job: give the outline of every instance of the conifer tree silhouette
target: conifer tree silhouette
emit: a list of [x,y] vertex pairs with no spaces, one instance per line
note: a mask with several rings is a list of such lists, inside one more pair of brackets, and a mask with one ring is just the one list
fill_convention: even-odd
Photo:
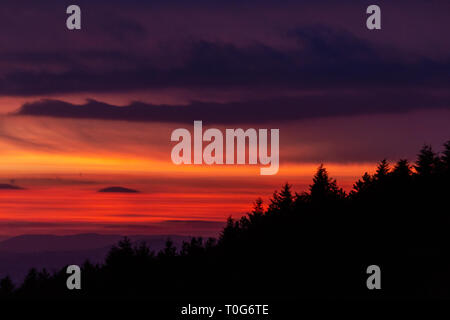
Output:
[[448,174],[450,173],[450,140],[444,144],[444,150],[442,154],[442,161],[445,172]]
[[411,175],[412,171],[411,172],[411,167],[409,164],[408,160],[404,159],[400,159],[396,164],[392,172],[393,176],[398,179],[405,180],[403,179],[407,179],[412,176]]
[[337,200],[346,196],[342,189],[338,188],[337,184],[335,179],[330,178],[327,171],[322,163],[318,168],[313,178],[313,184],[309,186],[310,191],[309,195],[312,202],[315,203],[325,203],[331,200]]
[[[440,158],[428,145],[423,147],[414,166],[404,159],[398,160],[391,169],[386,159],[379,163],[373,175],[366,173],[355,183],[348,196],[330,176],[323,165],[319,166],[307,191],[297,194],[287,182],[279,191],[275,191],[266,210],[261,198],[256,199],[252,211],[237,220],[229,217],[217,240],[194,237],[177,248],[169,238],[164,248],[156,254],[144,243],[134,244],[126,237],[110,250],[103,264],[95,265],[87,262],[82,266],[83,282],[83,297],[144,297],[167,299],[175,295],[182,298],[241,297],[276,297],[280,292],[287,297],[345,297],[374,298],[362,284],[367,266],[375,262],[388,272],[384,279],[389,285],[383,289],[383,298],[430,297],[450,298],[450,260],[447,255],[450,248],[450,218],[447,211],[450,182],[447,175],[450,152],[450,141],[445,144]],[[72,297],[81,293],[66,291],[65,281],[67,277],[64,268],[52,274],[32,268],[22,284],[15,290],[10,278],[0,280],[0,297]]]
[[418,158],[416,162],[415,169],[418,175],[426,178],[431,176],[434,172],[437,166],[439,159],[436,155],[436,153],[435,153],[430,145],[424,145],[420,151],[418,155]]
[[6,297],[10,295],[11,295],[14,290],[15,287],[10,277],[8,276],[7,276],[0,280],[0,297]]
[[286,211],[290,210],[292,206],[294,201],[294,197],[291,190],[292,186],[290,184],[286,183],[285,183],[282,188],[280,192],[275,191],[271,200],[271,202],[269,206],[269,212],[282,211]]
[[373,180],[373,177],[369,174],[366,172],[365,172],[361,179],[358,180],[353,186],[353,188],[352,195],[357,194],[363,193],[367,191],[369,191],[368,190],[372,184]]
[[388,163],[386,159],[384,159],[378,164],[376,172],[374,176],[375,180],[382,181],[387,178],[388,175],[390,171],[390,168]]

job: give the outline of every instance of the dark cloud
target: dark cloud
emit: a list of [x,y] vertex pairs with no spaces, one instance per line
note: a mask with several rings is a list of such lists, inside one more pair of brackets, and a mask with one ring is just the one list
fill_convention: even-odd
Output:
[[[8,43],[8,47],[0,50],[0,94],[8,96],[42,96],[83,93],[94,97],[99,93],[145,92],[149,89],[181,88],[201,92],[209,90],[224,93],[234,90],[237,94],[251,92],[258,100],[239,97],[227,103],[193,101],[187,106],[167,106],[135,102],[124,108],[91,100],[81,107],[61,101],[45,100],[24,105],[17,114],[39,116],[144,121],[188,122],[197,119],[218,123],[226,123],[298,119],[344,115],[403,112],[416,109],[449,107],[450,61],[450,46],[442,41],[426,54],[423,50],[440,29],[444,30],[448,19],[443,22],[440,12],[448,6],[442,1],[435,1],[433,7],[422,5],[420,1],[379,2],[383,7],[383,25],[388,31],[368,32],[364,26],[366,1],[325,1],[330,7],[317,6],[307,1],[295,5],[308,9],[292,13],[294,1],[217,1],[213,3],[198,1],[183,2],[143,1],[82,1],[84,28],[81,32],[69,32],[64,29],[65,3],[52,4],[49,0],[26,6],[6,0],[5,11],[0,12],[0,41]],[[402,34],[401,29],[411,16],[420,18],[420,30],[409,24],[408,34]],[[279,92],[279,98],[267,98],[265,92]],[[9,16],[12,11],[17,13],[17,21]],[[402,11],[402,4],[408,5],[409,12]],[[236,19],[231,23],[229,19],[230,11]],[[434,24],[426,23],[432,15]],[[299,95],[306,92],[315,92],[311,95]],[[353,20],[345,21],[350,14]],[[175,10],[184,7],[186,11]]]
[[0,228],[15,228],[23,233],[35,232],[37,230],[45,230],[47,233],[49,229],[62,229],[77,232],[82,232],[94,227],[97,232],[112,230],[116,230],[124,233],[128,232],[132,234],[138,233],[167,234],[190,235],[195,235],[216,236],[226,223],[222,222],[203,220],[166,220],[158,222],[115,223],[110,223],[86,221],[45,222],[39,221],[4,220],[0,220]]
[[409,91],[401,92],[389,91],[372,92],[342,93],[332,93],[308,95],[297,97],[284,97],[276,99],[221,103],[191,102],[188,106],[182,105],[158,105],[135,102],[127,106],[116,106],[89,99],[84,105],[77,105],[58,100],[42,100],[25,104],[13,115],[42,116],[62,118],[112,120],[150,122],[168,122],[181,123],[202,120],[208,123],[249,123],[279,121],[289,121],[314,118],[369,114],[400,113],[421,109],[450,109],[450,94],[432,94]]
[[[294,90],[304,89],[351,88],[409,87],[414,88],[446,88],[450,82],[450,57],[438,60],[420,56],[406,56],[394,48],[379,47],[346,31],[323,26],[303,26],[288,33],[287,37],[292,38],[297,44],[296,48],[283,49],[260,43],[243,46],[225,42],[214,42],[202,40],[193,40],[189,43],[175,44],[159,49],[168,56],[156,58],[149,52],[140,52],[135,49],[111,50],[84,50],[66,53],[57,51],[0,53],[0,62],[18,64],[18,66],[0,76],[0,93],[6,95],[34,95],[82,92],[121,92],[154,88],[229,88],[233,87],[250,88],[290,88]],[[145,29],[130,22],[117,27],[125,33],[113,32],[118,37],[123,37],[129,28],[145,34]]]
[[140,191],[133,189],[117,186],[111,186],[113,187],[108,187],[98,190],[98,192],[107,193],[139,193]]
[[8,184],[1,184],[0,182],[0,190],[23,190],[24,188],[14,185]]

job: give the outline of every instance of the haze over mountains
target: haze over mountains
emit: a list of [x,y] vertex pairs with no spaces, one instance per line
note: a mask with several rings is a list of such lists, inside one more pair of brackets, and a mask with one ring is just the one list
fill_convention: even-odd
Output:
[[[101,263],[111,247],[125,236],[121,235],[80,234],[61,236],[51,235],[23,235],[5,239],[0,236],[0,278],[9,274],[15,283],[20,283],[32,267],[39,269],[45,268],[50,272],[61,268],[69,264],[74,264],[81,265],[88,259],[94,263]],[[133,235],[128,237],[135,243],[145,242],[155,251],[161,250],[169,237],[176,247],[180,247],[183,241],[191,237],[174,235]]]

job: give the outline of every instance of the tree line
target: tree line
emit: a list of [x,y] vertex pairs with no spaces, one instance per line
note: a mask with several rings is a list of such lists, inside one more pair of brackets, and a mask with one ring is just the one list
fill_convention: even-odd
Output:
[[[47,270],[31,269],[22,284],[16,287],[8,276],[0,280],[0,297],[13,299],[30,298],[79,298],[132,297],[164,299],[206,297],[224,298],[231,297],[276,299],[297,297],[360,298],[450,297],[450,221],[449,217],[450,181],[450,141],[444,144],[443,152],[437,153],[428,145],[423,146],[413,164],[404,159],[391,164],[386,159],[379,162],[374,174],[365,173],[354,185],[350,192],[345,192],[329,174],[323,165],[319,166],[307,191],[297,194],[288,183],[275,192],[266,205],[261,198],[256,199],[252,211],[239,219],[229,218],[218,239],[194,237],[177,249],[169,238],[164,249],[156,253],[144,243],[133,243],[126,237],[111,249],[101,265],[86,261],[82,267],[82,289],[69,291],[66,287],[66,268],[50,274]],[[373,263],[381,267],[383,288],[378,292],[366,290],[366,268]]]

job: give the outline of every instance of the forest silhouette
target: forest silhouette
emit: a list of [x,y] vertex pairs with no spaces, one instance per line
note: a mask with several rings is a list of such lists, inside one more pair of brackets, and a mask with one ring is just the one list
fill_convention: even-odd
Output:
[[[308,191],[296,194],[288,183],[275,192],[266,206],[260,198],[255,201],[253,210],[238,220],[229,218],[218,239],[205,239],[194,237],[177,249],[169,239],[163,251],[155,252],[144,243],[136,244],[125,238],[111,249],[102,264],[92,264],[87,260],[82,267],[82,290],[68,290],[66,268],[52,274],[45,270],[31,269],[22,284],[16,287],[8,276],[0,280],[0,297],[13,299],[32,298],[151,298],[155,299],[198,298],[259,298],[272,299],[295,298],[345,298],[368,299],[401,298],[450,298],[450,220],[449,216],[450,184],[450,140],[441,153],[436,153],[427,144],[421,149],[414,164],[403,159],[391,164],[382,159],[373,175],[366,173],[354,185],[353,190],[347,193],[331,178],[323,165],[319,166]],[[368,290],[366,286],[367,267],[374,264],[381,267],[381,290]]]

